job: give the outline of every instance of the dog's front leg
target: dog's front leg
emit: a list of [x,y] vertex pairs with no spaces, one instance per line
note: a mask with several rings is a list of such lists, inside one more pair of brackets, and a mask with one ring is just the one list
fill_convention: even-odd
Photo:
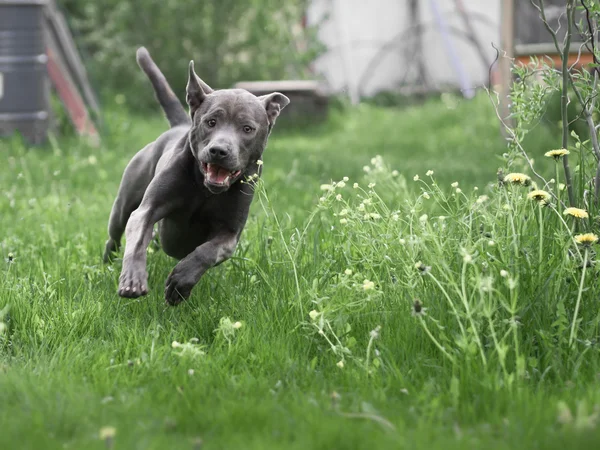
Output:
[[126,227],[126,244],[123,259],[123,265],[119,282],[119,288],[118,292],[121,297],[135,298],[141,296],[146,295],[148,291],[146,264],[146,250],[152,236],[153,225],[157,221],[151,209],[140,207],[132,213]]
[[221,232],[199,246],[191,253],[179,262],[175,267],[167,279],[165,289],[165,302],[171,305],[176,305],[189,297],[193,288],[199,281],[203,274],[209,269],[223,262],[231,257],[237,245],[238,239],[238,233],[230,232]]

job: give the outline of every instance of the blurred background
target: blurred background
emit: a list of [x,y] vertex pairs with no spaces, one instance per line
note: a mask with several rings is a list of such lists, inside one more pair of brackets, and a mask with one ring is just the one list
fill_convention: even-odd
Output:
[[[501,0],[275,0],[230,0],[189,2],[178,0],[103,0],[0,0],[0,136],[20,131],[32,144],[45,141],[48,129],[74,128],[77,133],[98,140],[107,106],[117,105],[142,114],[158,110],[145,77],[135,63],[135,50],[144,44],[183,101],[188,61],[194,58],[199,75],[213,88],[243,87],[256,93],[278,90],[292,96],[293,103],[284,116],[295,119],[325,117],[332,101],[350,104],[369,102],[384,106],[397,106],[449,91],[470,99],[481,86],[500,85],[511,75],[496,65],[499,47],[502,55],[528,60],[531,55],[552,54],[553,48],[529,1]],[[549,20],[559,21],[564,5],[563,0],[546,0]]]

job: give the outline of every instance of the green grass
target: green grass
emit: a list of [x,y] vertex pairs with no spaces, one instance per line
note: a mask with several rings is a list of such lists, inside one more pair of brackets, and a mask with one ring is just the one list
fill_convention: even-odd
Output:
[[[137,150],[166,128],[162,119],[134,117],[115,112],[102,148],[94,150],[72,139],[57,140],[44,149],[27,149],[17,140],[0,141],[2,155],[0,204],[2,269],[0,288],[0,448],[103,448],[108,444],[117,449],[184,448],[224,448],[275,449],[388,448],[427,449],[591,448],[600,438],[594,415],[600,401],[598,348],[597,267],[594,263],[582,281],[570,234],[550,208],[541,209],[545,239],[540,247],[538,206],[524,199],[524,188],[499,188],[494,184],[505,148],[489,100],[481,96],[470,102],[448,99],[398,111],[365,106],[334,115],[321,127],[295,131],[275,130],[265,156],[265,174],[235,258],[205,274],[189,301],[176,308],[165,307],[162,296],[164,281],[175,262],[156,249],[149,257],[150,295],[136,302],[116,296],[119,267],[100,263],[108,216],[124,166]],[[555,142],[540,128],[527,146],[540,163],[539,171],[553,168],[540,157]],[[568,343],[575,302],[580,293],[583,305],[576,323],[578,338],[573,346]],[[117,430],[113,442],[101,442],[99,432],[105,426]],[[411,315],[415,297],[427,308],[427,316]],[[319,186],[350,177],[346,186],[324,191]],[[518,287],[511,289],[499,270],[507,269]],[[419,260],[432,269],[423,276],[415,266]],[[449,185],[458,180],[462,195]]]

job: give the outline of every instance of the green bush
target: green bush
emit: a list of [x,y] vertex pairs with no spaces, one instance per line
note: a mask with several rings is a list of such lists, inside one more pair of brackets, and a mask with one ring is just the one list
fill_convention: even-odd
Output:
[[234,0],[187,2],[172,0],[143,0],[138,2],[78,0],[62,0],[60,2],[76,36],[77,42],[83,53],[93,81],[104,93],[119,94],[118,101],[135,108],[146,108],[154,103],[152,96],[147,95],[148,87],[144,76],[135,63],[135,50],[145,45],[178,94],[182,94],[186,81],[188,64],[191,58],[195,61],[198,73],[208,84],[216,88],[228,88],[236,81],[307,77],[307,65],[322,51],[312,28],[302,28],[301,22],[306,0]]

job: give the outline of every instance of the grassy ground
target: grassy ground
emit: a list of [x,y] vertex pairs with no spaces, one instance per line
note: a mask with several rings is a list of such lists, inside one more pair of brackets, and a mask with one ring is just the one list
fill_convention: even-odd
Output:
[[[188,302],[174,309],[163,305],[163,283],[175,262],[154,248],[149,258],[150,295],[136,302],[116,296],[119,262],[110,267],[100,263],[109,211],[126,161],[143,145],[165,129],[162,119],[132,118],[115,112],[103,149],[95,150],[70,140],[58,140],[46,149],[27,149],[16,140],[0,142],[4,163],[0,169],[1,268],[0,288],[0,448],[201,448],[295,449],[368,448],[591,448],[600,438],[595,422],[600,395],[597,379],[600,368],[595,343],[578,340],[575,348],[563,343],[576,296],[583,293],[582,333],[593,342],[597,327],[593,286],[579,289],[580,270],[555,261],[569,242],[558,233],[538,246],[536,221],[518,226],[518,234],[504,233],[507,217],[484,209],[478,215],[498,250],[482,247],[479,227],[466,227],[478,194],[490,193],[505,150],[488,99],[480,97],[470,103],[451,98],[400,111],[363,107],[334,116],[326,126],[298,131],[275,130],[265,157],[265,179],[235,258],[206,274]],[[452,316],[448,306],[461,308],[461,289],[451,276],[469,270],[468,289],[484,279],[478,268],[486,266],[521,271],[518,315],[501,301],[515,290],[498,286],[497,297],[478,297],[481,287],[463,297],[475,309]],[[419,258],[431,265],[441,284],[425,281],[413,268]],[[541,129],[528,148],[536,155],[552,146],[548,133]],[[536,211],[508,195],[489,205],[494,212],[506,201],[527,216]],[[472,269],[458,252],[467,243],[483,264]],[[448,210],[450,228],[430,223],[425,216]],[[411,314],[416,295],[422,299],[432,322]],[[320,185],[349,176],[346,187],[334,192],[320,190]],[[370,221],[359,219],[372,202],[378,205]],[[340,191],[351,213],[343,213],[334,196]],[[456,180],[467,194],[464,201],[449,185]],[[400,174],[382,169],[376,154]],[[341,225],[346,217],[357,225],[349,231]],[[427,208],[424,198],[437,198],[436,207]],[[528,280],[523,273],[543,266]],[[415,173],[428,182],[413,183]],[[424,172],[434,170],[435,184]],[[559,270],[576,272],[556,278]],[[461,335],[459,322],[469,323]],[[533,249],[521,256],[520,247]]]

